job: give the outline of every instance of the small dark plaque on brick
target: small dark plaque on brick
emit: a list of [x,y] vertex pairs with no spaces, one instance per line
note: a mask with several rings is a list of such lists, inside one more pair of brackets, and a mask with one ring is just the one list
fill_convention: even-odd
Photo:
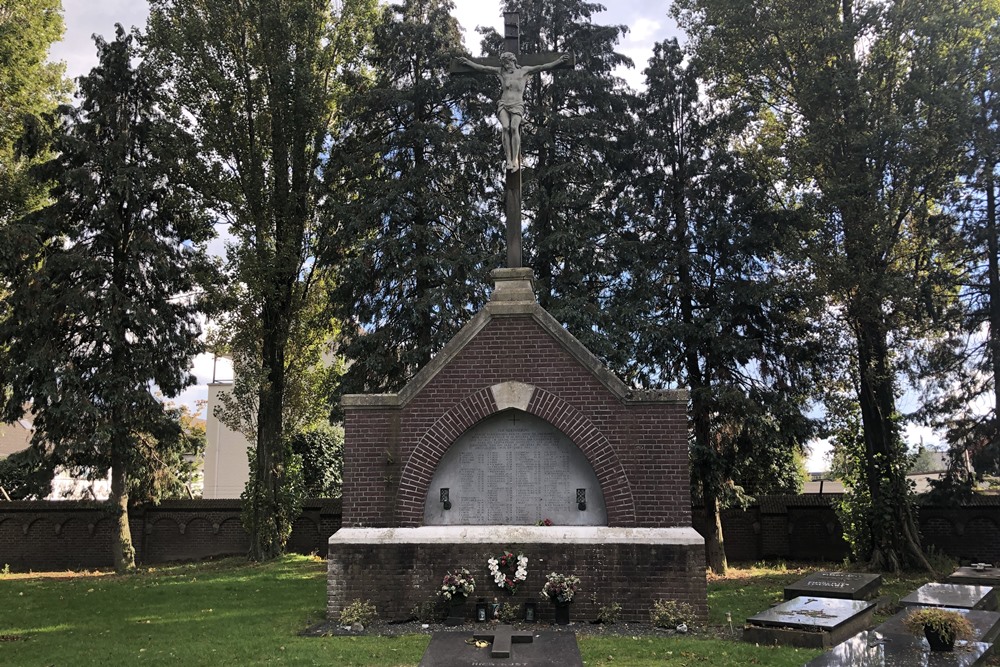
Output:
[[841,599],[866,600],[876,597],[883,578],[880,574],[823,571],[814,573],[784,588],[784,596],[787,601],[800,596],[808,596]]
[[474,639],[471,634],[459,632],[435,632],[418,666],[421,667],[582,667],[582,661],[575,634],[568,632],[536,632],[530,643],[521,643],[515,640],[510,647],[510,657],[492,657],[493,648],[491,644],[481,647],[469,642]]

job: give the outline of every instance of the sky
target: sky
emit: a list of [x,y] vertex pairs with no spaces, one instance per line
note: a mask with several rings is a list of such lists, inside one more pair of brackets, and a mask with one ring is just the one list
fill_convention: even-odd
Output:
[[[115,23],[120,23],[127,28],[134,26],[144,27],[148,12],[146,0],[63,0],[66,31],[64,40],[54,45],[50,53],[51,59],[65,61],[67,76],[74,78],[88,72],[96,63],[96,51],[91,36],[98,33],[108,39],[113,36]],[[633,60],[635,67],[617,72],[632,88],[640,88],[642,76],[655,43],[671,37],[682,38],[679,30],[668,14],[669,0],[606,0],[607,9],[595,17],[594,23],[626,25],[629,29],[619,45],[619,51]],[[478,26],[492,26],[502,33],[502,11],[500,2],[485,0],[455,0],[454,14],[463,28],[466,46],[473,55],[479,55],[479,35],[474,29]],[[211,355],[201,355],[196,359],[193,371],[198,381],[174,400],[195,408],[196,401],[207,399],[207,384],[214,376],[219,380],[231,380],[231,369],[224,361],[216,366]],[[818,442],[812,449],[807,466],[811,472],[825,469],[829,446]],[[929,444],[936,442],[938,438],[928,429],[913,427],[906,432],[909,442],[914,445],[922,438]],[[216,243],[216,249],[221,252],[221,243]]]

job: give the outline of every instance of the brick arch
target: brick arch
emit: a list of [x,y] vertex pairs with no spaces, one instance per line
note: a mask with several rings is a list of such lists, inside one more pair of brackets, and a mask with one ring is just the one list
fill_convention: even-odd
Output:
[[[531,396],[525,411],[546,421],[566,435],[582,452],[593,469],[604,495],[609,526],[629,527],[636,525],[632,490],[623,465],[608,440],[586,415],[559,397],[539,387],[531,387]],[[468,396],[440,416],[418,441],[401,474],[396,501],[397,525],[404,527],[421,525],[424,511],[424,499],[435,471],[445,453],[460,436],[486,418],[503,411],[497,404],[490,387],[485,387]]]

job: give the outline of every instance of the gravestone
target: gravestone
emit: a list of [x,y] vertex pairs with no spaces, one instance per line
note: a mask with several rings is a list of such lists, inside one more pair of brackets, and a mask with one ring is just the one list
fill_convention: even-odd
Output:
[[418,666],[420,667],[583,667],[583,662],[579,650],[575,634],[566,632],[546,632],[534,633],[531,643],[514,643],[508,657],[495,657],[491,655],[493,646],[479,647],[469,641],[475,639],[468,634],[457,632],[435,632]]
[[780,644],[811,648],[827,648],[843,641],[869,626],[876,606],[874,602],[855,600],[801,596],[777,605],[747,619],[743,637],[744,641],[766,645]]
[[[953,610],[964,615],[974,630],[971,641],[993,644],[1000,634],[1000,613],[991,611],[955,609]],[[910,632],[904,628],[903,621],[913,609],[904,609],[875,628],[879,632],[886,634],[907,634]]]
[[994,567],[990,564],[981,563],[976,565],[960,567],[948,577],[948,583],[978,585],[995,587],[1000,585],[1000,568]]
[[882,576],[878,574],[839,572],[816,572],[784,588],[784,597],[786,601],[801,596],[809,596],[831,598],[863,600],[868,600],[876,596],[882,581]]
[[900,604],[904,606],[926,606],[984,610],[991,611],[997,609],[994,588],[986,586],[940,583],[929,583],[923,585],[915,591],[900,599]]
[[858,633],[807,663],[805,667],[972,667],[985,664],[991,648],[991,644],[974,642],[957,642],[954,652],[929,651],[926,639],[909,634],[886,634],[872,630]]

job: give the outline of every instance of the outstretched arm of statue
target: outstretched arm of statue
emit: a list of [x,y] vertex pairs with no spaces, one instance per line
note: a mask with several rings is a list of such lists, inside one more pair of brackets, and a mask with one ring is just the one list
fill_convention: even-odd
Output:
[[563,54],[556,59],[550,62],[532,66],[525,66],[520,69],[527,74],[543,71],[555,68],[561,65],[572,62],[572,56],[568,54]]
[[499,67],[484,65],[476,62],[466,57],[462,56],[455,59],[461,64],[476,70],[484,72],[498,73],[501,69]]

